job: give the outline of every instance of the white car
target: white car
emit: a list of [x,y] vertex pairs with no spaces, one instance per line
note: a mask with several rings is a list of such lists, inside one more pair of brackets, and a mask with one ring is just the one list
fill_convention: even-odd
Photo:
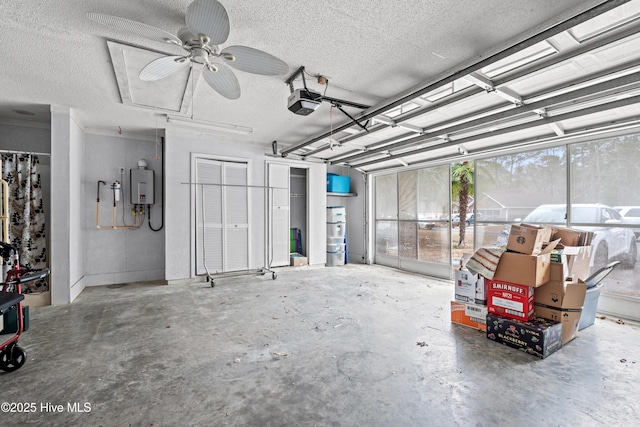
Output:
[[[623,218],[623,222],[626,224],[636,224],[640,226],[640,206],[618,206],[614,207],[620,214]],[[640,238],[640,228],[634,228],[633,230],[636,236],[636,238]]]
[[[610,261],[617,260],[621,261],[621,266],[628,268],[634,268],[637,257],[637,249],[636,238],[631,228],[616,227],[617,224],[623,224],[623,219],[618,211],[608,206],[600,204],[573,204],[571,208],[571,219],[573,224],[599,224],[610,225],[609,227],[583,226],[575,226],[576,229],[594,232],[595,236],[592,242],[593,249],[591,263],[592,268],[599,268],[605,265]],[[521,221],[526,223],[566,225],[567,220],[566,204],[548,204],[537,207]]]

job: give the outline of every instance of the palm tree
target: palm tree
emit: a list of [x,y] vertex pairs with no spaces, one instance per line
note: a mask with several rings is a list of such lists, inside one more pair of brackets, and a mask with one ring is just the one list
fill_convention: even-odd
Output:
[[467,211],[470,193],[473,193],[474,177],[474,166],[473,161],[465,161],[461,163],[454,163],[451,170],[452,180],[452,200],[457,196],[459,204],[459,240],[458,244],[461,248],[465,246],[465,239],[466,227]]

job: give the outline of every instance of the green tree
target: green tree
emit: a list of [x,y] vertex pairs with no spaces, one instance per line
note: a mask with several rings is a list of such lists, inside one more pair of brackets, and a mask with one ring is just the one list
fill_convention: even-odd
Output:
[[452,201],[457,197],[459,204],[459,247],[465,247],[465,241],[467,212],[470,194],[473,194],[474,190],[474,165],[473,161],[467,161],[460,163],[454,163],[451,170],[452,182]]

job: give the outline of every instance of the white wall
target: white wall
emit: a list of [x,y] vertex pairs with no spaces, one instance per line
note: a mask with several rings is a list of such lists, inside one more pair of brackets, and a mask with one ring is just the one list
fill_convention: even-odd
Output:
[[[192,197],[190,184],[192,153],[207,155],[223,160],[228,159],[244,160],[249,162],[249,185],[265,186],[265,165],[267,160],[274,159],[264,155],[270,152],[272,148],[238,142],[228,136],[209,135],[204,133],[170,129],[166,131],[166,190],[165,279],[169,281],[176,281],[193,278],[192,251],[194,245],[191,231],[193,227],[191,209]],[[321,230],[309,237],[309,263],[325,264],[325,228],[324,224],[326,201],[324,190],[326,168],[324,164],[300,162],[282,159],[276,161],[298,167],[309,167],[309,188],[313,195],[309,208],[312,212],[312,221],[322,224]],[[253,249],[250,261],[251,269],[265,266],[264,253],[265,242],[264,235],[265,219],[263,189],[251,190],[251,245]]]
[[72,182],[73,179],[78,180],[82,173],[78,169],[84,158],[84,139],[81,127],[73,117],[71,109],[67,107],[51,106],[51,187],[53,195],[51,199],[51,262],[51,304],[63,304],[70,303],[82,290],[82,284],[78,285],[78,273],[82,270],[83,248],[81,236],[82,222],[82,210],[78,204],[82,197],[82,186]]
[[[97,187],[98,179],[107,182],[100,188],[100,225],[113,226],[113,194],[109,186],[115,181],[122,181],[125,196],[117,203],[116,210],[117,217],[115,225],[133,225],[133,214],[131,216],[129,170],[137,168],[138,160],[145,159],[155,176],[155,202],[151,208],[153,228],[157,229],[162,224],[162,168],[161,159],[154,159],[156,148],[155,139],[114,134],[98,134],[86,133],[85,146],[86,153],[82,176],[77,181],[84,183],[81,202],[84,219],[82,223],[84,252],[83,285],[90,286],[160,279],[164,279],[164,229],[157,232],[151,230],[146,219],[139,229],[98,229],[96,225]],[[119,167],[125,167],[124,180],[119,173]],[[158,149],[159,158],[162,152]]]
[[50,153],[51,149],[51,133],[50,126],[43,124],[18,121],[4,122],[0,121],[0,149],[22,152]]
[[83,225],[84,215],[80,202],[83,192],[83,180],[85,152],[85,134],[79,122],[75,120],[72,111],[70,125],[69,154],[69,191],[70,195],[69,202],[71,205],[69,208],[69,247],[70,251],[69,276],[69,283],[71,284],[70,301],[74,300],[85,287],[82,283],[84,268],[84,263],[83,256],[86,252],[83,237]]

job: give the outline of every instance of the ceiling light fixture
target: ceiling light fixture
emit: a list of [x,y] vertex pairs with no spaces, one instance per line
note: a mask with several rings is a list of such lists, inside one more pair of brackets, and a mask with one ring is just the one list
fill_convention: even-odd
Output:
[[166,117],[167,123],[172,123],[189,127],[207,129],[223,132],[247,135],[251,134],[254,128],[237,125],[215,122],[211,121],[191,119],[192,118],[177,116],[171,116],[167,115]]

